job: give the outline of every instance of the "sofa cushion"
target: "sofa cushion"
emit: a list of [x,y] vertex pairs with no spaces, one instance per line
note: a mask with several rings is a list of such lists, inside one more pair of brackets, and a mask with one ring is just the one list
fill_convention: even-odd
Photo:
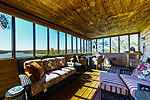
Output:
[[45,71],[48,72],[52,70],[58,69],[56,62],[56,59],[54,58],[49,58],[41,60],[43,61]]
[[48,72],[48,73],[44,75],[45,79],[45,82],[48,82],[57,78],[58,77],[60,76],[57,74],[53,74],[55,73]]
[[64,67],[60,69],[62,70],[69,73],[69,76],[74,74],[75,72],[76,74],[76,69],[72,67]]
[[45,74],[43,78],[44,78],[45,82],[43,85],[44,90],[45,89],[51,86],[56,83],[57,83],[58,79],[59,79],[59,75],[57,74],[52,74],[51,72],[47,72],[49,73]]
[[100,72],[100,88],[104,89],[105,90],[119,94],[126,95],[128,95],[128,89],[127,88],[122,81],[119,76],[119,75],[112,73]]
[[[69,76],[68,72],[62,71],[64,70],[54,70],[56,71],[51,71],[51,73],[59,75],[59,76],[61,79],[62,80]],[[59,79],[59,81],[60,81],[60,80]]]
[[72,70],[70,71],[77,70],[73,67],[65,67],[60,70],[68,71],[67,70],[69,71]]
[[145,80],[150,82],[150,64],[146,62],[141,62],[137,68],[133,70],[131,77],[132,76],[133,76],[143,80]]
[[134,93],[137,89],[137,85],[138,83],[146,85],[149,85],[150,87],[150,82],[145,81],[135,77],[129,76],[131,75],[121,74],[120,76],[127,86],[130,91],[130,93],[132,96],[133,97],[134,97]]
[[56,60],[58,68],[60,68],[66,66],[66,64],[65,57],[56,57]]
[[51,73],[61,75],[59,76],[66,74],[67,72],[60,70],[54,70],[56,71],[51,71]]

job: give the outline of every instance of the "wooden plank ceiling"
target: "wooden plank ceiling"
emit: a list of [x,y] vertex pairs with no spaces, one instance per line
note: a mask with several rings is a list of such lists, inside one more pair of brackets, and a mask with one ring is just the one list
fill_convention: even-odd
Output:
[[[150,24],[150,0],[1,0],[1,3],[11,6],[16,9],[24,12],[28,12],[30,14],[38,17],[45,20],[45,21],[53,23],[64,28],[73,32],[91,39],[96,38],[108,36],[125,34],[132,33],[141,32],[144,28]],[[55,28],[61,31],[63,30],[57,28]]]

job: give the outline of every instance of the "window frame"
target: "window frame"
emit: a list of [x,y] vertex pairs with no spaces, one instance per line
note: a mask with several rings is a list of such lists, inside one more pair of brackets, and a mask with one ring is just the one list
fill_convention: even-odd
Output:
[[[112,36],[108,37],[96,38],[96,52],[98,52],[97,48],[98,50],[97,45],[97,39],[100,39],[105,38],[103,39],[108,38],[110,38],[110,46],[109,44],[110,49],[110,53],[112,53],[111,48],[111,38],[114,37],[118,37],[118,53],[120,53],[120,44],[121,46],[120,41],[120,36],[123,36],[128,35],[128,41],[127,39],[128,43],[128,48],[131,48],[129,47],[130,45],[130,35],[138,34],[138,51],[140,51],[140,33],[134,33],[132,34],[126,34],[122,35]],[[93,44],[91,40],[91,52],[93,52]],[[103,54],[104,52],[104,42],[103,44]],[[93,38],[92,40],[94,40]]]
[[[87,42],[88,44],[87,40],[82,39],[82,41],[80,37],[78,40],[78,37],[74,36],[74,37],[71,34],[71,50],[73,55],[73,49],[75,49],[77,50],[75,50],[77,54],[78,52],[79,54],[78,49],[80,49],[80,51],[80,54],[85,53],[89,52],[88,51],[87,46],[88,45]],[[10,15],[11,17],[11,46],[12,44],[11,49],[12,51],[11,52],[12,54],[10,58],[1,58],[4,59],[9,59],[14,58],[12,59],[19,58],[27,58],[25,57],[16,57],[16,29],[15,31],[16,27],[15,25],[16,23],[15,19],[16,17]],[[45,49],[47,54],[44,55],[47,56],[51,56],[50,53],[50,47],[51,43],[50,45],[51,41],[50,40],[51,36],[49,35],[51,34],[50,30],[51,32],[50,28],[45,27],[46,29],[46,40],[47,38],[46,43],[47,43],[46,45],[46,49]],[[32,32],[33,38],[32,42],[33,44],[33,56],[30,57],[37,57],[36,52],[36,45],[37,47],[36,41],[37,37],[36,39],[36,25],[35,23],[31,23],[34,25],[32,25],[33,29],[33,34]],[[57,42],[57,47],[56,47],[57,52],[56,56],[58,54],[59,56],[60,49],[59,51],[60,47],[60,42],[59,31],[57,31],[57,38],[56,36],[57,40],[56,38]],[[67,35],[65,32],[65,54],[69,54],[67,52]],[[74,43],[73,45],[73,39],[74,38],[75,38],[76,44],[75,48],[73,47]],[[92,42],[90,41],[91,42],[90,46],[92,46]],[[92,47],[90,48],[91,50],[92,52]],[[80,44],[80,48],[79,47],[78,45]],[[25,21],[27,21],[26,19]],[[43,26],[42,24],[41,26]]]

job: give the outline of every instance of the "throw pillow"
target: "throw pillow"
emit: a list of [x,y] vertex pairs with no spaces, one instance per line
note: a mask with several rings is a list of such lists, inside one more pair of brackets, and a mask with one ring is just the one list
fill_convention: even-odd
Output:
[[28,72],[25,72],[26,75],[30,78],[32,82],[36,82],[36,80],[34,76],[32,76],[34,75]]
[[31,65],[26,66],[26,72],[28,72],[33,75],[36,81],[40,80],[44,74],[44,70],[43,69],[37,62],[34,62],[30,64]]
[[29,66],[34,62],[37,62],[44,70],[44,66],[42,61],[40,60],[42,59],[36,59],[34,60],[28,60],[25,62],[24,63],[24,69],[26,69],[26,66],[30,65]]
[[62,68],[62,67],[66,66],[66,62],[64,57],[56,57],[56,60],[58,68]]
[[44,64],[44,69],[45,67],[46,72],[48,72],[52,70],[58,69],[56,62],[56,59],[54,58],[47,58],[49,59],[44,59],[42,60]]
[[141,62],[137,68],[133,70],[132,75],[134,77],[136,77],[143,80],[148,81],[150,82],[150,64],[146,62]]

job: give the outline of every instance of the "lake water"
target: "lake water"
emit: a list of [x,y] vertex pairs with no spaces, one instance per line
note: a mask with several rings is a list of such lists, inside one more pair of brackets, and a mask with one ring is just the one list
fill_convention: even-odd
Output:
[[[30,57],[34,55],[32,54],[26,54],[22,52],[16,52],[16,57]],[[0,58],[12,58],[12,53],[10,52],[8,53],[0,54]]]

